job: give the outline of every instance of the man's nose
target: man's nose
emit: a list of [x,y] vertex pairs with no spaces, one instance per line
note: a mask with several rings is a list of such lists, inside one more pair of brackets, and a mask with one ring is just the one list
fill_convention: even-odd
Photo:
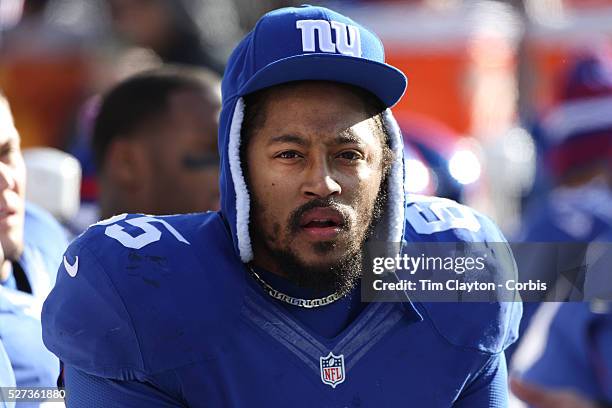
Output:
[[315,198],[324,198],[334,194],[340,194],[342,190],[340,184],[336,181],[329,163],[326,158],[321,157],[311,161],[306,171],[306,178],[303,184],[302,189],[303,195],[310,199]]
[[0,191],[8,189],[14,189],[16,181],[13,175],[13,171],[11,167],[4,163],[0,161]]

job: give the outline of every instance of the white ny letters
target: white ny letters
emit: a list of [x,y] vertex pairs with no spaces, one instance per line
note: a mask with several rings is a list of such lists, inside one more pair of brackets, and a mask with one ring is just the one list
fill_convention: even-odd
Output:
[[[301,32],[303,52],[316,52],[316,38],[318,38],[319,51],[333,53],[337,52],[341,54],[357,57],[361,57],[361,48],[360,33],[357,27],[334,21],[329,22],[326,20],[297,20],[296,26]],[[336,40],[334,44],[331,31],[334,28]]]

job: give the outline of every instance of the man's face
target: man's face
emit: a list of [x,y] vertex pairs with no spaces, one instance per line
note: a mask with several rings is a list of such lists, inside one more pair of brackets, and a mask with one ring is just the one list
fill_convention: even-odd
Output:
[[0,261],[7,259],[18,260],[23,249],[23,237],[25,202],[25,166],[21,152],[19,136],[12,123],[7,108],[0,105],[0,150],[0,241],[4,255],[0,254]]
[[149,174],[149,189],[148,194],[153,213],[162,214],[197,212],[219,209],[218,164],[217,140],[219,101],[215,96],[189,90],[173,92],[168,101],[168,111],[153,130],[156,134],[154,138],[144,138],[150,145],[152,159]]
[[[249,185],[252,193],[252,231],[256,265],[288,277],[294,272],[285,270],[289,268],[317,271],[324,273],[337,268],[339,264],[360,256],[362,245],[371,222],[383,175],[382,165],[383,153],[381,138],[377,135],[375,121],[366,112],[362,99],[348,87],[326,82],[305,82],[276,88],[269,91],[262,113],[264,120],[252,134],[247,149]],[[316,282],[311,282],[305,286],[316,286]]]

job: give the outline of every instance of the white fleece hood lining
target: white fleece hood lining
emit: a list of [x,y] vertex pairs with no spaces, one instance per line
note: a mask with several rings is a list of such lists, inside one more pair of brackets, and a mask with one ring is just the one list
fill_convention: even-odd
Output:
[[231,174],[236,196],[236,228],[238,243],[239,254],[241,259],[244,263],[250,262],[253,258],[253,251],[249,231],[250,197],[242,169],[240,155],[241,133],[241,129],[244,116],[244,102],[243,98],[239,98],[235,107],[230,128],[230,133],[228,151],[229,161]]
[[[235,190],[236,198],[236,230],[239,254],[242,262],[246,263],[253,260],[253,250],[249,230],[250,196],[246,183],[240,160],[241,129],[244,116],[244,98],[239,98],[234,109],[230,131],[228,149],[228,155],[231,175]],[[383,217],[376,229],[385,228],[381,231],[386,231],[387,237],[381,237],[375,234],[378,238],[382,238],[391,243],[401,243],[404,226],[404,197],[403,142],[399,127],[389,108],[382,115],[390,137],[390,146],[395,156],[388,177],[388,200]]]

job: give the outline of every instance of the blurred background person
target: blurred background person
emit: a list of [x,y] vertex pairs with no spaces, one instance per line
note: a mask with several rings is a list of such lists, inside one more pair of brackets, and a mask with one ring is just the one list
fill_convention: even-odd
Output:
[[[557,105],[553,107],[544,115],[538,128],[540,138],[542,163],[541,170],[552,187],[545,193],[540,192],[527,206],[518,240],[525,243],[514,248],[521,281],[540,280],[549,283],[549,292],[537,298],[531,297],[525,305],[521,328],[521,333],[529,325],[530,319],[539,305],[536,301],[546,299],[556,301],[575,300],[593,300],[584,296],[584,284],[592,266],[585,263],[586,252],[591,242],[603,240],[612,227],[612,56],[604,52],[596,52],[575,57],[559,86],[561,96]],[[506,352],[509,359],[516,346]],[[601,290],[605,289],[606,283],[601,281]],[[612,281],[606,285],[608,289],[612,289]]]
[[56,272],[62,259],[62,254],[68,245],[65,232],[49,213],[25,201],[25,167],[19,144],[19,135],[13,123],[9,106],[4,97],[0,95],[0,241],[1,245],[0,258],[0,340],[10,360],[17,387],[55,386],[59,368],[59,361],[43,346],[40,319],[41,306],[54,283]]
[[93,155],[98,169],[100,217],[107,218],[113,215],[128,212],[152,214],[165,214],[197,212],[217,209],[219,205],[217,133],[220,104],[220,79],[213,73],[177,67],[164,67],[128,78],[109,91],[103,98],[93,128]]
[[591,242],[598,236],[612,228],[612,55],[604,49],[594,53],[578,56],[566,74],[560,88],[560,101],[543,118],[540,127],[543,150],[542,160],[552,189],[538,198],[525,211],[521,240],[530,242],[571,241]]
[[153,50],[165,64],[177,64],[198,66],[210,69],[221,75],[223,71],[223,64],[213,52],[205,46],[199,29],[185,1],[181,0],[109,0],[112,28],[120,37],[133,45]]
[[533,201],[526,213],[521,239],[527,242],[517,258],[521,280],[542,279],[554,284],[547,298],[558,301],[574,300],[567,303],[526,303],[521,329],[524,333],[510,367],[518,377],[512,382],[515,395],[534,407],[562,406],[577,407],[595,407],[612,403],[612,282],[610,275],[610,262],[612,243],[612,56],[604,49],[575,57],[561,85],[560,100],[543,118],[540,127],[544,167],[553,188]]

